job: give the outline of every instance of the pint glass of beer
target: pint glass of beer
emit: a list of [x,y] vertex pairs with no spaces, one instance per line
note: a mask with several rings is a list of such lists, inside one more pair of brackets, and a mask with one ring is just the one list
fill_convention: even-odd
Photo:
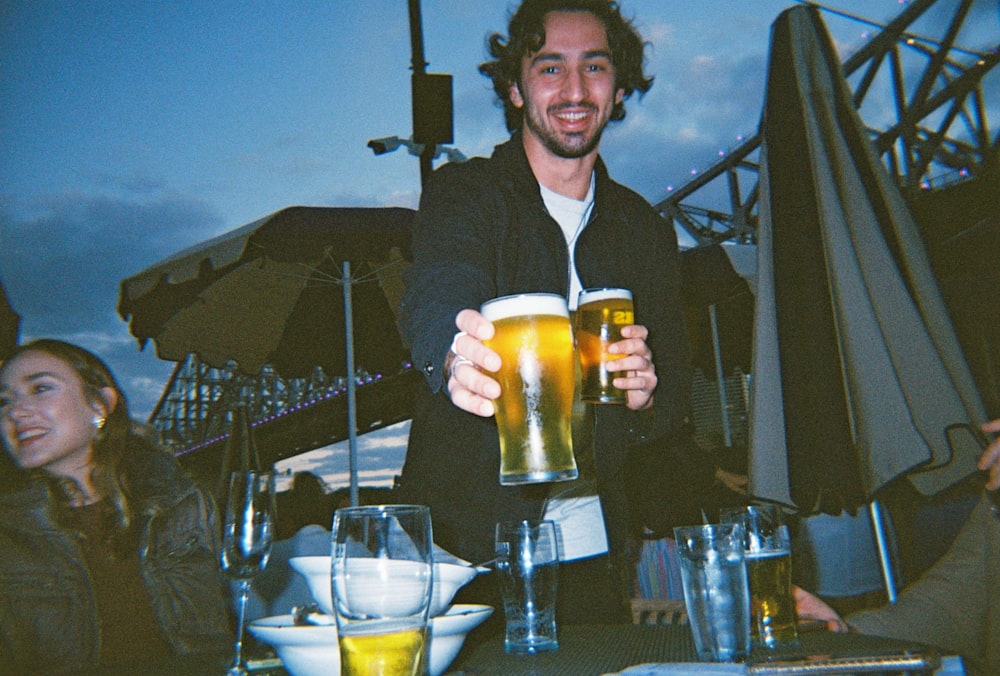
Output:
[[741,523],[744,528],[744,545],[751,601],[752,642],[754,646],[769,649],[797,644],[798,640],[795,605],[791,587],[791,548],[788,527],[782,523],[781,511],[777,506],[768,503],[724,510],[721,515],[721,523]]
[[581,398],[584,402],[607,404],[625,404],[627,394],[613,385],[615,373],[607,370],[608,362],[622,358],[624,354],[609,354],[607,350],[609,345],[622,339],[621,328],[634,323],[633,303],[631,290],[618,288],[602,288],[598,289],[586,289],[580,292],[575,319],[575,332],[582,373],[581,388]]
[[572,332],[566,300],[560,295],[539,293],[507,296],[488,301],[481,306],[481,313],[495,325],[495,336],[484,344],[499,354],[503,365],[495,376],[501,387],[501,395],[495,403],[501,454],[500,484],[504,485],[571,480],[578,476],[572,445],[572,416],[576,360]]
[[430,636],[428,620],[433,592],[433,537],[429,507],[420,505],[374,505],[337,509],[334,514],[331,537],[332,543],[330,582],[340,655],[340,676],[368,676],[372,674],[396,674],[410,676],[426,673]]

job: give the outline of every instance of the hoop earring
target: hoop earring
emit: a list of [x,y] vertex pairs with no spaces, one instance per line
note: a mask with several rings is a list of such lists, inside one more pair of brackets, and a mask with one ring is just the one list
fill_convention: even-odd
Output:
[[92,422],[96,430],[102,430],[106,423],[106,418],[102,416],[95,415]]

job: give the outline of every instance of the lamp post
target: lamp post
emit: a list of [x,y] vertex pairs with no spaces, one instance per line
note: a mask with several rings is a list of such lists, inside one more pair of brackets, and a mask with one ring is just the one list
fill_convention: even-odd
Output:
[[468,159],[458,148],[441,144],[426,146],[409,138],[404,139],[396,136],[371,139],[367,142],[367,146],[372,149],[376,156],[393,152],[404,147],[410,154],[421,158],[428,157],[431,161],[443,155],[451,162],[462,162]]
[[[423,78],[427,76],[426,69],[427,63],[424,58],[422,27],[422,18],[420,0],[408,0],[409,21],[411,44],[411,99],[414,127],[413,137],[415,142],[425,141],[417,132],[419,111],[423,101],[419,100]],[[421,185],[425,184],[433,168],[433,159],[430,155],[431,146],[424,152],[419,153]]]
[[403,146],[420,160],[421,185],[425,184],[433,168],[433,160],[443,153],[452,161],[465,158],[458,150],[445,145],[453,142],[452,77],[446,74],[432,74],[426,72],[427,64],[424,57],[420,0],[408,0],[410,34],[411,38],[411,88],[413,131],[411,139],[402,139],[395,136],[369,140],[367,145],[378,155],[394,151]]

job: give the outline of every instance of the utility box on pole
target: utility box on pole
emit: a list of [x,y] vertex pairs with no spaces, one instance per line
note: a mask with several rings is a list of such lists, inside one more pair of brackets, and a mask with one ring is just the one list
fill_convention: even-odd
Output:
[[453,135],[452,76],[447,74],[432,74],[416,72],[411,76],[412,92],[413,142],[426,145],[432,152],[436,145],[453,143]]

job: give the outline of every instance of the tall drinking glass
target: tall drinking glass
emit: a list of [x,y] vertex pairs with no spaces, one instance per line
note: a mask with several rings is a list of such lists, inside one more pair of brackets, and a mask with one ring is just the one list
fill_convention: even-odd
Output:
[[697,653],[701,661],[722,662],[742,661],[748,655],[750,648],[750,629],[749,594],[742,542],[742,528],[737,524],[713,524],[675,528],[676,551],[679,559],[685,604]]
[[495,540],[495,564],[505,615],[505,651],[512,653],[537,653],[558,649],[556,617],[559,559],[558,541],[554,522],[550,520],[523,520],[518,522],[504,522],[497,524]]
[[575,384],[576,357],[566,298],[555,294],[536,293],[507,296],[487,301],[481,308],[481,313],[495,325],[495,337],[483,343],[500,355],[503,364],[496,376],[502,392],[496,403],[496,416],[501,452],[500,484],[505,485],[571,480],[577,478],[578,472],[572,445],[572,413]]
[[428,507],[415,505],[385,505],[342,508],[334,513],[331,570],[333,600],[341,659],[341,676],[417,676],[424,673],[429,635],[427,628],[433,576],[431,519]]
[[738,523],[743,526],[745,554],[751,598],[751,621],[753,625],[752,640],[754,647],[774,649],[780,646],[795,645],[798,641],[795,604],[791,586],[791,548],[788,527],[783,522],[780,509],[774,504],[761,504],[723,510],[720,519],[724,523]]
[[626,355],[608,353],[608,345],[622,340],[621,327],[634,324],[633,300],[631,290],[619,288],[597,288],[582,290],[578,297],[578,305],[575,315],[575,333],[582,372],[581,389],[581,398],[584,402],[603,404],[626,404],[626,392],[615,387],[612,383],[617,373],[606,369],[609,363]]
[[230,474],[222,541],[221,565],[224,572],[231,578],[239,582],[240,590],[237,633],[234,648],[234,660],[227,673],[231,676],[239,676],[247,673],[242,656],[242,647],[247,603],[252,579],[265,568],[270,554],[274,528],[275,482],[273,471],[238,471]]

